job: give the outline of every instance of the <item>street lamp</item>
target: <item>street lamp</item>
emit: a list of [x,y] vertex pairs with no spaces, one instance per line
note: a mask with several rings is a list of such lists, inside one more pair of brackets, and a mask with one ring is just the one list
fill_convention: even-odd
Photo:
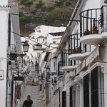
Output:
[[29,46],[28,41],[25,41],[23,45],[23,50],[24,52],[28,52]]

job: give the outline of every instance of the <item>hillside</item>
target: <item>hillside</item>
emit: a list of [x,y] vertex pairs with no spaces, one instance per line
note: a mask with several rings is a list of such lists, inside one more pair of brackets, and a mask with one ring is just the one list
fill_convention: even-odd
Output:
[[71,15],[77,1],[78,0],[18,0],[19,5],[20,17],[21,34],[25,36],[28,36],[36,26],[43,24],[48,25],[59,26],[64,25],[62,26],[66,26]]

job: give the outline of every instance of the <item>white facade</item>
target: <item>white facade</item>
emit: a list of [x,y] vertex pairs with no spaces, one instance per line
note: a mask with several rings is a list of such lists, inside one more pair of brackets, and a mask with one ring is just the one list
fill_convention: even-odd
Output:
[[[0,103],[2,106],[3,107],[12,107],[13,104],[15,107],[15,102],[12,100],[15,100],[13,96],[14,92],[15,94],[15,89],[14,85],[15,87],[14,81],[12,77],[13,77],[14,71],[15,71],[16,74],[17,70],[14,70],[12,69],[16,67],[16,66],[14,61],[11,61],[10,56],[11,51],[13,51],[15,52],[14,48],[15,50],[16,48],[16,52],[18,55],[22,53],[21,46],[20,36],[16,34],[20,34],[19,26],[18,7],[13,4],[12,4],[10,0],[9,1],[7,0],[1,0],[0,3],[0,23],[1,27],[0,32],[0,41],[1,39],[0,46],[0,51],[1,49],[0,56]],[[13,32],[17,33],[15,34]]]
[[[107,88],[106,81],[107,83],[106,77],[107,79],[106,70],[106,63],[107,55],[106,57],[107,51],[106,46],[107,40],[106,42],[107,32],[106,27],[107,21],[106,14],[107,4],[103,2],[105,1],[103,0],[82,0],[78,0],[76,7],[72,16],[71,15],[71,20],[77,20],[77,22],[73,21],[69,22],[68,27],[69,31],[66,31],[65,35],[63,37],[57,50],[55,55],[55,59],[51,59],[51,62],[56,62],[55,66],[54,67],[51,63],[52,70],[57,70],[55,71],[60,73],[57,75],[57,80],[56,89],[51,91],[51,93],[55,93],[57,88],[59,90],[57,94],[58,96],[56,100],[51,99],[50,103],[55,102],[57,103],[57,100],[59,100],[59,107],[106,107],[107,103],[106,96]],[[60,64],[61,61],[61,64],[58,68],[58,65],[57,60]],[[57,105],[51,105],[53,107],[57,107]],[[59,75],[63,72],[65,74],[61,75]],[[53,99],[55,96],[57,95],[53,95]],[[60,95],[61,99],[58,98]],[[59,57],[60,55],[60,59],[58,59]],[[61,85],[59,84],[64,83]]]
[[0,41],[1,39],[0,46],[0,51],[1,49],[0,56],[0,63],[1,67],[0,65],[1,73],[2,77],[3,75],[3,79],[0,80],[0,96],[1,94],[0,99],[3,99],[1,100],[0,101],[0,105],[1,103],[2,107],[6,107],[6,91],[7,87],[6,89],[7,74],[7,51],[8,41],[7,43],[8,37],[8,25],[7,27],[8,23],[8,12],[9,14],[8,0],[1,0],[0,3],[0,24],[2,25],[0,31]]
[[[51,93],[51,89],[55,90],[56,89],[57,91],[57,86],[51,86],[51,80],[55,78],[54,74],[53,76],[49,78],[48,76],[52,73],[57,73],[55,68],[56,62],[55,63],[53,58],[53,60],[49,60],[51,57],[54,57],[54,51],[55,52],[59,44],[62,37],[62,34],[60,33],[64,33],[65,29],[65,27],[57,27],[41,25],[42,26],[39,26],[35,28],[35,32],[30,35],[29,44],[33,44],[31,45],[35,47],[35,48],[36,49],[32,50],[32,54],[34,55],[36,61],[38,62],[39,66],[39,75],[41,80],[40,85],[40,87],[42,87],[40,91],[40,93],[44,100],[45,97],[45,102],[46,106],[47,106],[51,107],[50,106],[55,104],[56,102],[51,102],[51,104],[49,103],[51,99],[49,98],[51,98],[53,93]],[[56,99],[58,95],[56,93],[56,98],[53,96],[54,101]],[[58,106],[58,100],[57,102],[57,106]],[[30,49],[29,52],[31,52]],[[45,86],[45,91],[44,89]],[[38,45],[39,43],[39,47]],[[50,82],[50,86],[49,84]],[[45,85],[46,84],[48,85]]]

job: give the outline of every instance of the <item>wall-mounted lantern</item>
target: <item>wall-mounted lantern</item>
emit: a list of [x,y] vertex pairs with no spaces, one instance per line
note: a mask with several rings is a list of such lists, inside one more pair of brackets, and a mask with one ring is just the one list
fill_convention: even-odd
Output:
[[23,50],[24,52],[28,52],[29,46],[28,41],[25,41],[23,45]]

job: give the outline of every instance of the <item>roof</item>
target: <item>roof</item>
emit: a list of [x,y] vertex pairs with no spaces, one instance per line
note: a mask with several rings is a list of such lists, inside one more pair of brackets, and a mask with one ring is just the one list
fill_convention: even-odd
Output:
[[66,27],[61,26],[61,27],[48,26],[44,25],[40,25],[39,27],[38,25],[35,29],[35,32],[40,32],[49,34],[47,33],[54,33],[61,32],[65,31]]

